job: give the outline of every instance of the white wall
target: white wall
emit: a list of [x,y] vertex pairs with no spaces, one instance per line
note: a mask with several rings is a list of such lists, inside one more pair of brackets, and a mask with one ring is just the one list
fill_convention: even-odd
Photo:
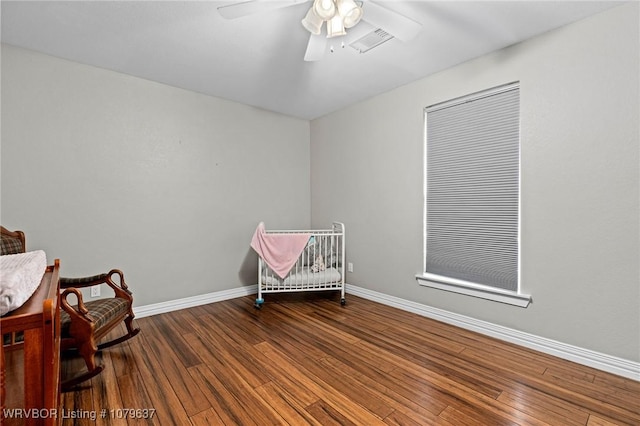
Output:
[[[346,280],[354,285],[632,361],[640,361],[639,137],[639,4],[634,2],[450,69],[311,122],[311,181],[312,225],[318,226],[331,220],[344,220],[347,231],[347,256],[355,271]],[[521,265],[522,291],[533,296],[533,304],[526,309],[419,286],[414,277],[423,268],[423,108],[429,105],[513,81],[521,81],[522,208]]]
[[2,99],[1,218],[3,226],[26,231],[28,249],[45,249],[49,261],[59,257],[65,277],[99,273],[114,267],[122,268],[134,293],[137,306],[256,284],[257,258],[248,245],[259,220],[274,228],[309,227],[309,123],[255,108],[4,45],[2,49]]

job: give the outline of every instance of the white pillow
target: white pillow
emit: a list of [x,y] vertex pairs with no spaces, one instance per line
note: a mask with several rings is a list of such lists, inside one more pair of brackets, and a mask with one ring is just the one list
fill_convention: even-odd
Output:
[[47,265],[45,252],[40,250],[23,253],[0,256],[0,316],[4,315],[22,306],[33,294],[38,287],[44,274]]

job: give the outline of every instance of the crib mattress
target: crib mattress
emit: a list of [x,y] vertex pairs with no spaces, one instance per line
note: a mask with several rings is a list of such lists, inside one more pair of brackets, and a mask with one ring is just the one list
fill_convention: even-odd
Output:
[[294,288],[309,286],[318,286],[331,283],[339,283],[341,280],[341,274],[337,269],[332,267],[319,272],[312,272],[308,266],[297,270],[295,268],[283,279],[281,279],[272,273],[263,273],[262,280],[262,284],[265,286],[282,286]]

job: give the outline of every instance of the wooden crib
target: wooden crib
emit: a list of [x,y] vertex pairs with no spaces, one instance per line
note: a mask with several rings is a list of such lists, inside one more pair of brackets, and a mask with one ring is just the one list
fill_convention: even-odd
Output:
[[[55,425],[60,423],[60,339],[59,272],[60,264],[57,258],[53,266],[48,266],[37,290],[24,305],[2,317],[0,321],[0,327],[3,335],[11,336],[8,342],[3,342],[0,354],[0,413],[2,424]],[[18,342],[14,336],[19,333],[22,337]]]

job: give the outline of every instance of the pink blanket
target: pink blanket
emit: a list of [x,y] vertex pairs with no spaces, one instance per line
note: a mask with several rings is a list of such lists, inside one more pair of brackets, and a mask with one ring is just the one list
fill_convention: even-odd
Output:
[[309,233],[273,234],[266,233],[264,223],[260,222],[254,234],[251,242],[251,246],[269,267],[280,277],[284,278],[289,272],[306,246],[311,236]]

